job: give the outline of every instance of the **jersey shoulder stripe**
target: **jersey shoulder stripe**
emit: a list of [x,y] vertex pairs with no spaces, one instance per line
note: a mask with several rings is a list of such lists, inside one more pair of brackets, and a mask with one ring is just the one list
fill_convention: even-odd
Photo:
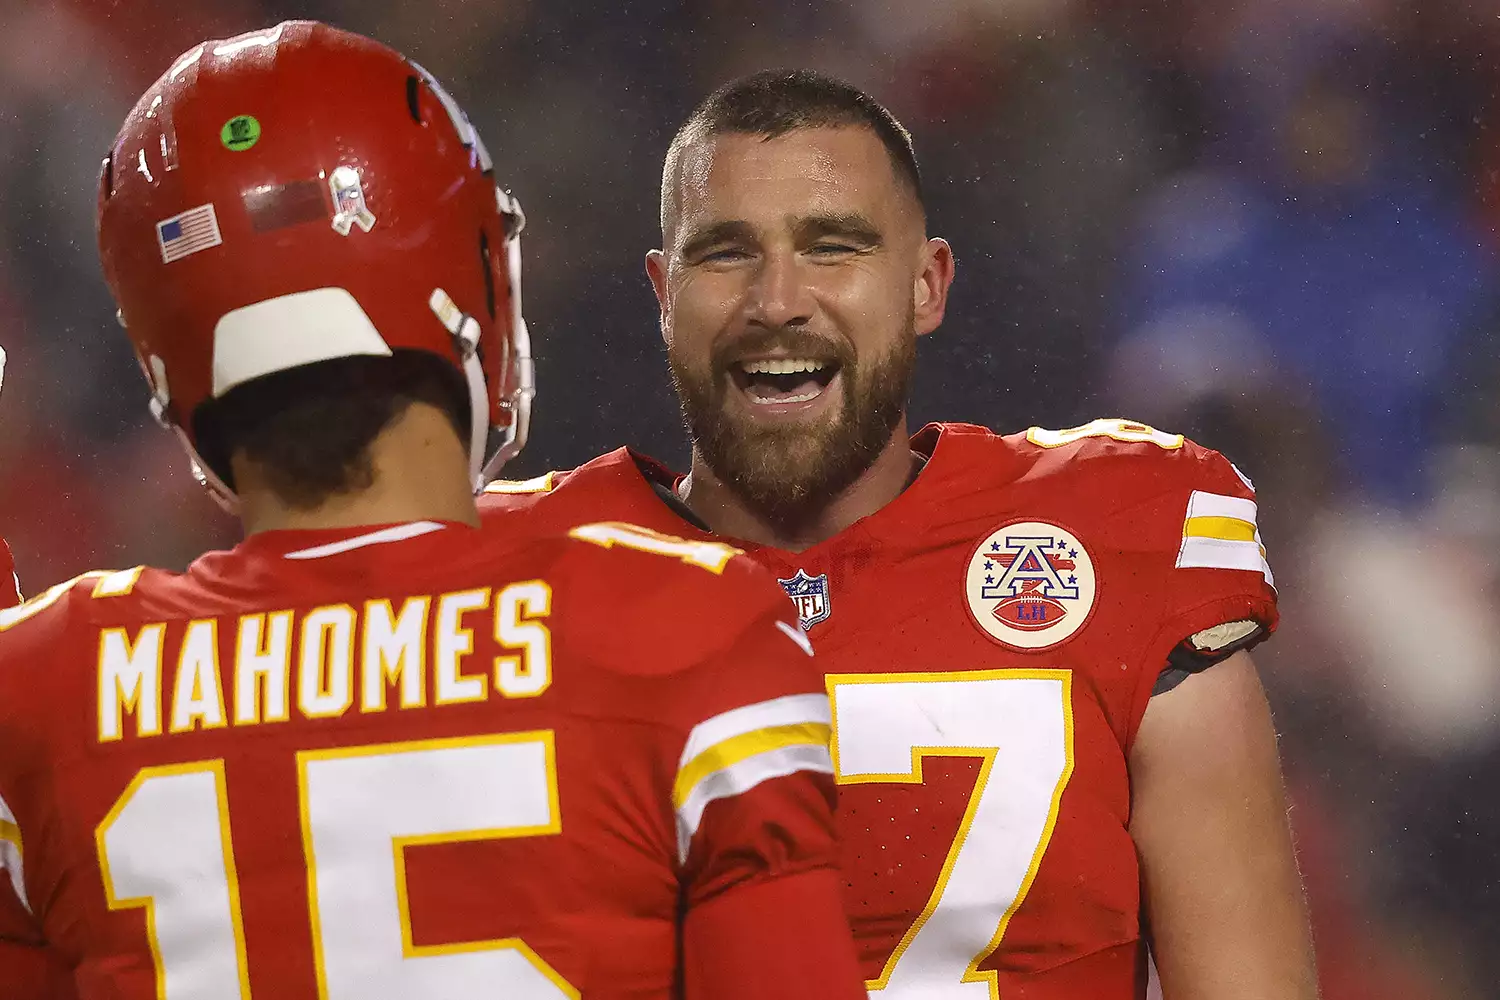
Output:
[[1182,540],[1175,564],[1177,568],[1206,568],[1260,572],[1268,584],[1274,587],[1274,580],[1256,522],[1257,506],[1254,500],[1198,490],[1192,490],[1184,519]]
[[737,708],[706,720],[693,728],[683,749],[673,789],[673,803],[677,817],[679,861],[685,861],[707,805],[716,800],[741,794],[765,781],[801,771],[833,774],[828,745],[831,734],[831,714],[828,698],[823,693],[786,696]]

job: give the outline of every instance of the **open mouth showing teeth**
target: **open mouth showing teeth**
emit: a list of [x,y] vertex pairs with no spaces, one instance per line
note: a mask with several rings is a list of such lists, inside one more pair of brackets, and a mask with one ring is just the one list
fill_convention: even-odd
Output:
[[754,404],[765,405],[807,402],[819,396],[838,372],[837,362],[800,358],[748,360],[731,366],[731,374],[736,384]]

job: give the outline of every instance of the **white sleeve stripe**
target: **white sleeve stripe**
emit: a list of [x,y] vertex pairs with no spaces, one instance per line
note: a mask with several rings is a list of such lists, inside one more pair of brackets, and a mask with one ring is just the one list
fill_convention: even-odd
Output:
[[1255,501],[1242,498],[1195,490],[1190,495],[1185,521],[1197,517],[1226,517],[1244,521],[1256,524],[1257,505]]
[[689,734],[679,762],[679,771],[709,749],[730,739],[763,729],[812,723],[831,725],[831,709],[825,693],[786,696],[741,707],[710,718],[696,725]]
[[31,913],[31,908],[26,893],[21,865],[21,853],[19,847],[9,839],[0,839],[0,869],[4,869],[7,873],[12,887],[20,903]]
[[1274,580],[1262,547],[1258,541],[1233,541],[1204,537],[1188,537],[1183,539],[1175,564],[1177,568],[1202,568],[1251,571],[1261,573],[1268,585],[1274,586]]
[[706,807],[713,801],[742,794],[765,781],[803,771],[833,775],[833,766],[828,748],[822,745],[798,744],[778,748],[746,758],[707,776],[696,785],[687,799],[677,811],[678,849],[680,863],[685,863]]
[[0,797],[0,866],[7,874],[17,898],[29,913],[31,909],[26,893],[22,865],[22,847],[19,829],[13,813],[6,802]]
[[1259,549],[1261,557],[1261,570],[1267,585],[1275,589],[1275,580],[1268,559],[1268,554],[1258,528],[1255,533],[1255,542]]
[[1235,541],[1205,537],[1188,537],[1183,539],[1176,563],[1178,568],[1215,568],[1259,571],[1264,560],[1258,544],[1253,541]]
[[[1256,522],[1257,506],[1255,500],[1195,490],[1190,493],[1184,524],[1185,533],[1176,562],[1177,568],[1200,568],[1241,570],[1261,573],[1267,584],[1274,588],[1274,580]],[[1196,518],[1225,518],[1248,523],[1254,530],[1254,540],[1215,538],[1202,535],[1187,535],[1188,525]]]

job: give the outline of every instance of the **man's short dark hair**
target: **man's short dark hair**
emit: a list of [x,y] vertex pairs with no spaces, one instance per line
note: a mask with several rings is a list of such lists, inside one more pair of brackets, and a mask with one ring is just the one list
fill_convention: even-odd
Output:
[[367,488],[375,481],[370,445],[413,402],[426,402],[444,411],[466,448],[469,438],[469,400],[463,377],[452,363],[427,351],[399,350],[388,356],[355,356],[313,363],[256,378],[200,405],[192,417],[200,458],[233,490],[230,457],[239,450],[262,470],[268,485],[281,501],[297,509],[310,510],[336,496]]
[[738,79],[719,87],[697,106],[676,133],[666,156],[661,193],[661,220],[664,235],[668,226],[670,201],[681,154],[688,144],[716,134],[748,134],[773,139],[802,128],[850,126],[870,129],[886,149],[896,176],[909,189],[925,213],[920,174],[909,131],[882,105],[860,89],[837,79],[809,70],[767,70]]

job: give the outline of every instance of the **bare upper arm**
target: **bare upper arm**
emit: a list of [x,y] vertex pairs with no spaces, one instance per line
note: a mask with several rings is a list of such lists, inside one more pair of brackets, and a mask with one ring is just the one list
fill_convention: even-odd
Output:
[[1166,1000],[1278,998],[1292,1000],[1317,996],[1311,947],[1289,827],[1275,733],[1267,701],[1249,653],[1242,652],[1150,700],[1131,752],[1132,808],[1131,830],[1140,858],[1147,919]]
[[1279,759],[1269,706],[1250,653],[1240,652],[1150,700],[1131,751],[1130,765],[1133,783],[1167,777],[1184,792],[1190,783],[1206,783],[1215,788],[1222,777],[1247,771],[1265,777],[1267,767],[1275,772],[1275,784],[1280,788]]

